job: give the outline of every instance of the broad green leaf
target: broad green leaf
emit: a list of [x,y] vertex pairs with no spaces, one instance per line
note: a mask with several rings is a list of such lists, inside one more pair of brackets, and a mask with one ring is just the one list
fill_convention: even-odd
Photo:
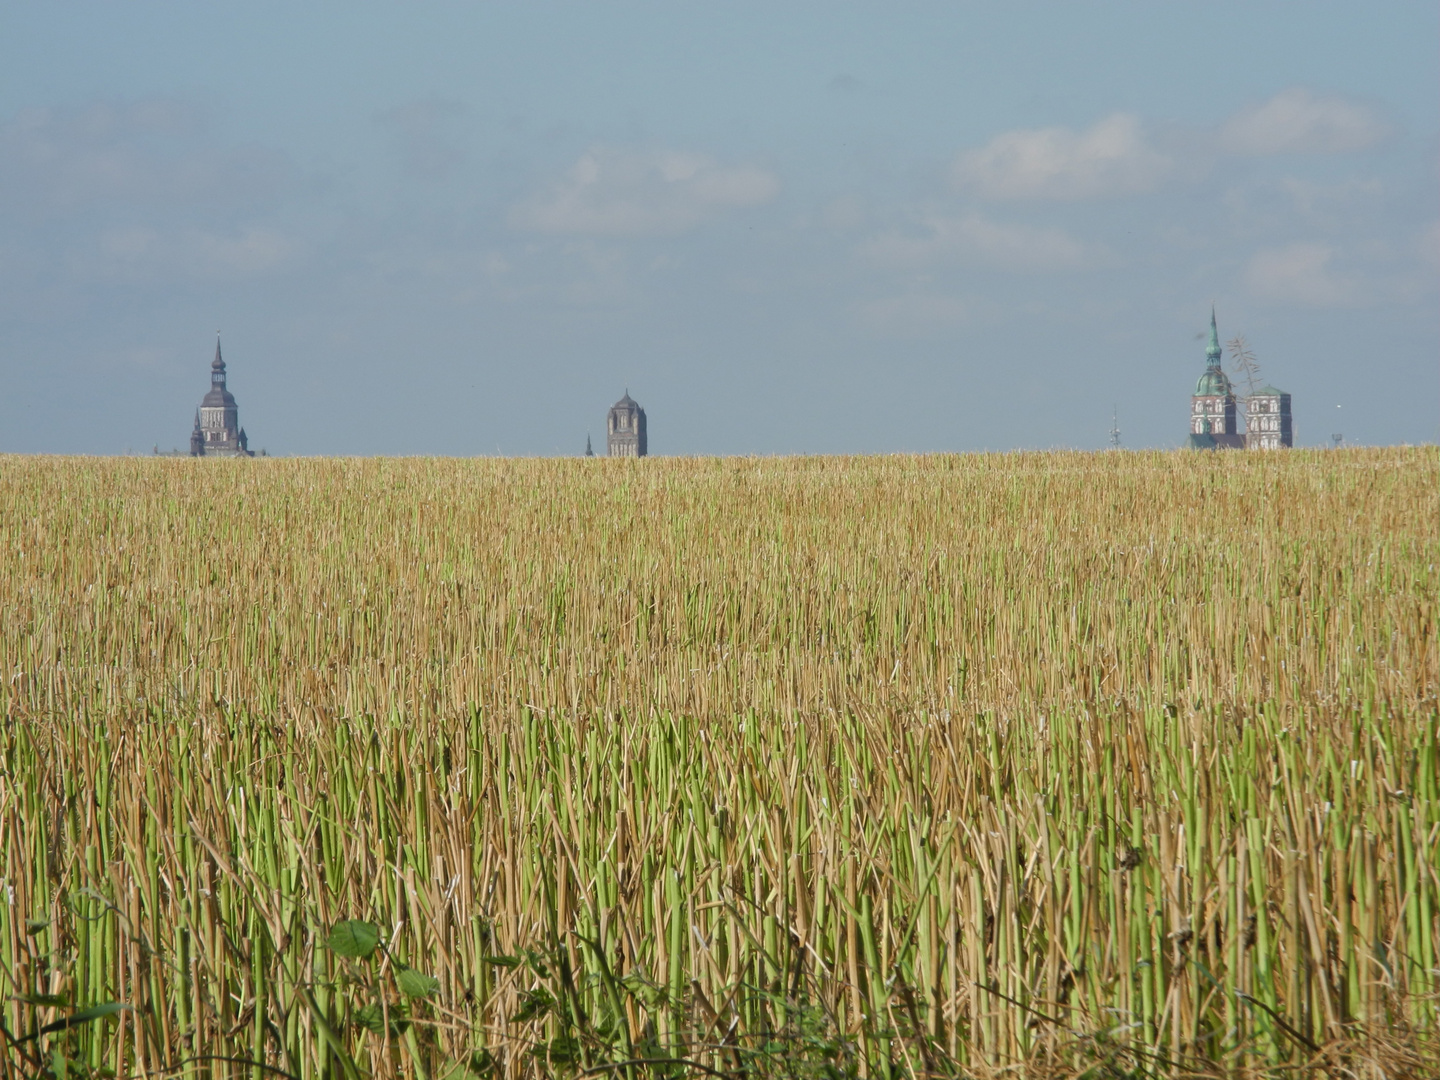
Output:
[[471,1053],[468,1062],[469,1071],[479,1078],[487,1076],[495,1071],[497,1063],[494,1057],[488,1049],[482,1049]]
[[391,1033],[397,1035],[402,1034],[411,1025],[404,1006],[397,1003],[389,1006],[388,1010],[377,1003],[363,1006],[355,1011],[352,1017],[352,1024],[376,1034],[381,1034],[384,1030],[385,1019],[388,1011]]
[[382,1009],[377,1003],[363,1006],[355,1011],[352,1018],[354,1024],[379,1035],[383,1030],[384,1024],[384,1014]]
[[379,928],[371,923],[358,920],[348,920],[337,923],[326,940],[328,948],[339,955],[349,958],[362,960],[370,958],[379,946],[380,938]]
[[456,1061],[441,1069],[437,1075],[439,1080],[482,1080],[494,1072],[496,1063],[489,1050],[480,1050],[471,1054],[468,1061]]
[[483,961],[488,964],[508,968],[516,968],[521,962],[521,957],[513,955],[491,955],[483,957]]
[[555,1001],[552,995],[544,989],[535,989],[525,993],[522,999],[522,1005],[519,1011],[510,1018],[511,1022],[525,1022],[543,1016],[549,1012]]
[[570,1064],[579,1061],[581,1057],[579,1041],[571,1036],[561,1035],[551,1040],[548,1044],[536,1046],[532,1052],[533,1055],[555,1064]]
[[406,967],[398,967],[396,973],[396,981],[402,993],[411,998],[423,997],[438,991],[440,987],[439,981],[435,977],[421,973],[412,968]]

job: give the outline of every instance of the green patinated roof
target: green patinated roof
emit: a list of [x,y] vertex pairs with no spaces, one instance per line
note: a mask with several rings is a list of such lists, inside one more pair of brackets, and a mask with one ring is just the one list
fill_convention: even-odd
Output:
[[1222,369],[1221,362],[1222,351],[1219,341],[1214,308],[1212,304],[1212,314],[1208,344],[1206,349],[1207,367],[1197,382],[1194,396],[1227,396],[1233,393],[1231,382]]
[[1194,392],[1196,396],[1227,396],[1233,392],[1230,380],[1219,366],[1211,364],[1197,381],[1196,387]]
[[1283,391],[1271,385],[1267,386],[1255,392],[1251,397],[1266,396],[1288,396],[1288,392]]

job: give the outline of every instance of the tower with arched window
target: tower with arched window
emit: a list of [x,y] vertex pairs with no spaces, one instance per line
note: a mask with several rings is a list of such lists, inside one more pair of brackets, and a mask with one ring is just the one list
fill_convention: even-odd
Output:
[[622,457],[637,458],[646,456],[648,451],[645,410],[628,395],[628,388],[625,395],[610,408],[607,419],[607,456],[612,457]]
[[1272,386],[1267,386],[1246,398],[1246,439],[1248,448],[1263,449],[1277,449],[1293,447],[1293,423],[1291,411],[1291,395]]
[[1213,307],[1208,345],[1206,352],[1207,366],[1197,382],[1192,399],[1191,425],[1188,445],[1193,448],[1212,449],[1233,448],[1244,449],[1245,440],[1239,429],[1239,419],[1236,396],[1232,385],[1221,365],[1222,352],[1218,337],[1215,315]]
[[221,456],[244,457],[255,456],[249,451],[247,433],[238,425],[238,407],[234,397],[227,389],[226,366],[222,357],[218,333],[215,355],[211,365],[211,385],[197,412],[190,442],[191,456]]

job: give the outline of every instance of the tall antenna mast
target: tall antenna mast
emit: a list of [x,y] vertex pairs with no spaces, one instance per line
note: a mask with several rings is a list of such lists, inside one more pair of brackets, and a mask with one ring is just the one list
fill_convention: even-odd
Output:
[[1110,437],[1110,444],[1112,449],[1119,449],[1121,444],[1121,432],[1118,426],[1118,405],[1112,407],[1112,425],[1109,433]]

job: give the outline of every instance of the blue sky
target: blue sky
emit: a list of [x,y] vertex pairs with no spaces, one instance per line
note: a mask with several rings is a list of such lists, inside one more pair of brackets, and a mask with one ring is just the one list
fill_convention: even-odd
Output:
[[809,3],[0,4],[0,451],[111,453],[184,445],[219,327],[250,442],[281,454],[546,454],[579,452],[626,387],[648,410],[652,452],[665,454],[932,451],[1106,445],[1114,408],[1127,446],[1179,445],[1213,300],[1224,340],[1244,333],[1267,380],[1293,393],[1299,443],[1435,441],[1440,434],[1440,51],[1440,10],[1432,3],[807,4]]

